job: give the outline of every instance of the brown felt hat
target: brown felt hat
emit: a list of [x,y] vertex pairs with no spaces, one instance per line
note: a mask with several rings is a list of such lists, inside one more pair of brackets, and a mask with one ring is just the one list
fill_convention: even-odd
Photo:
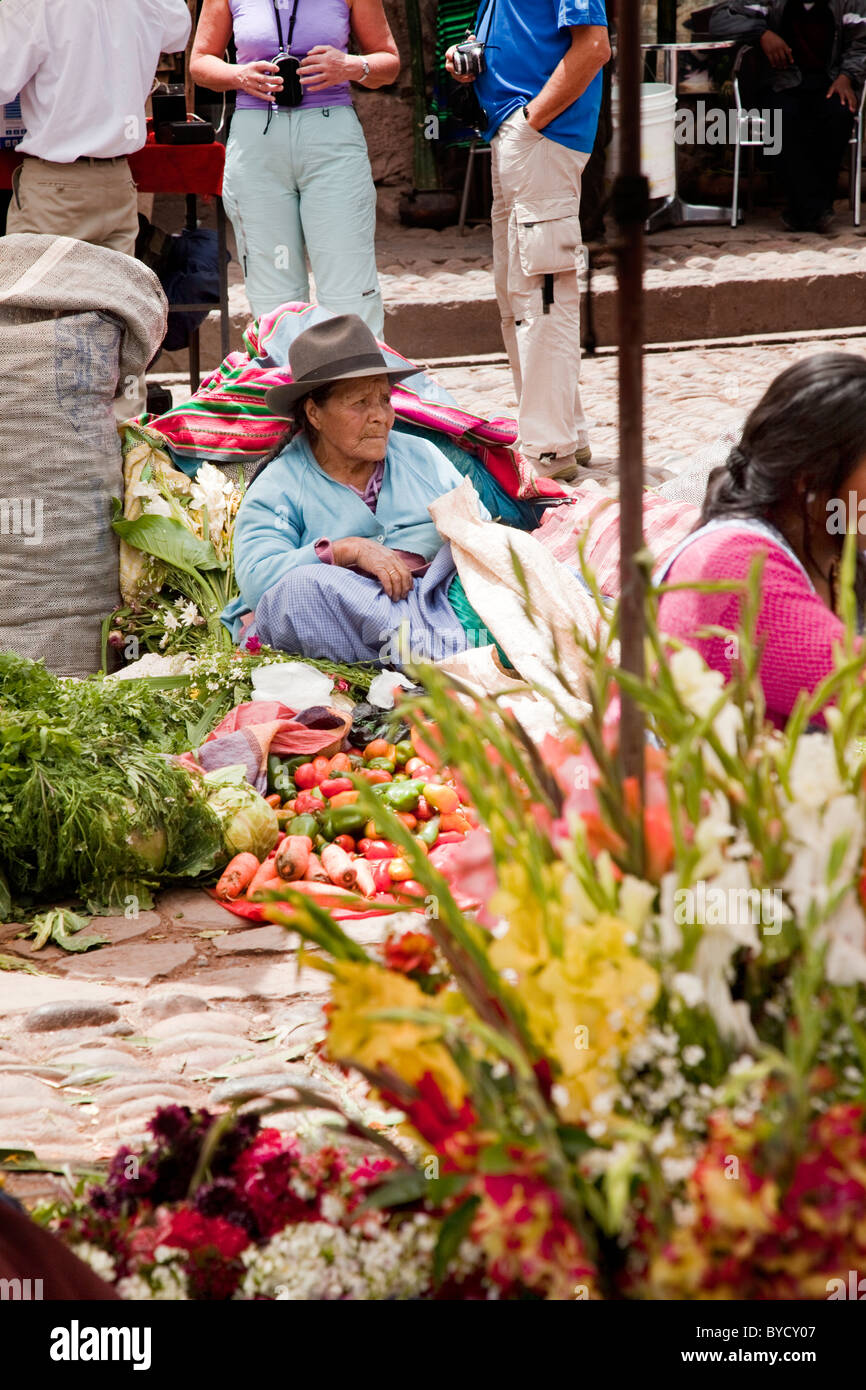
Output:
[[265,398],[268,409],[275,415],[290,417],[297,401],[318,387],[335,381],[374,375],[387,375],[393,383],[416,374],[419,368],[409,365],[398,367],[389,364],[371,331],[358,315],[346,314],[333,317],[307,329],[296,338],[289,348],[289,365],[294,380],[291,384],[274,387],[267,391]]

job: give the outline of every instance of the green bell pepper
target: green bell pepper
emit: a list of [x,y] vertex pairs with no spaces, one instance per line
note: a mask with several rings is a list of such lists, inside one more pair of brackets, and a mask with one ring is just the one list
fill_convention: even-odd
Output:
[[303,835],[314,839],[319,832],[319,826],[316,817],[308,813],[293,817],[286,830],[289,835]]
[[416,833],[416,838],[429,848],[434,846],[439,835],[440,823],[440,815],[435,815],[429,820],[422,823],[421,827]]
[[425,783],[421,778],[398,783],[394,782],[374,785],[373,791],[388,808],[398,813],[413,811],[417,805],[423,790]]
[[339,835],[345,834],[355,836],[363,829],[369,817],[367,812],[355,803],[334,807],[330,807],[320,818],[321,827],[326,839],[333,842]]

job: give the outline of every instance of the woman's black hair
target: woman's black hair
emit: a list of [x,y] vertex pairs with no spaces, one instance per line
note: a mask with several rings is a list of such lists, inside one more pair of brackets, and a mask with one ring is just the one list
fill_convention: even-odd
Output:
[[272,450],[262,459],[246,482],[246,491],[259,478],[269,464],[281,454],[295,436],[304,429],[308,434],[312,429],[306,413],[306,403],[311,400],[320,407],[334,391],[335,382],[329,382],[315,388],[297,400],[292,409],[291,421],[286,430],[282,432]]
[[[817,570],[811,548],[812,527],[806,497],[809,492],[828,498],[844,498],[846,481],[866,454],[866,358],[852,351],[818,354],[793,364],[777,376],[747,418],[739,444],[732,448],[725,464],[711,472],[699,524],[723,517],[751,517],[774,521],[799,493],[805,555]],[[845,532],[839,536],[840,554]],[[858,591],[866,582],[861,574]]]

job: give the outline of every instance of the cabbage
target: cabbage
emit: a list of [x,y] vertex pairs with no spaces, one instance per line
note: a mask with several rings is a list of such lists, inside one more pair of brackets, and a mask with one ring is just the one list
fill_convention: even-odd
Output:
[[279,830],[275,811],[244,778],[241,764],[205,775],[204,782],[215,789],[208,794],[208,805],[219,820],[225,849],[230,857],[242,852],[251,852],[260,860],[264,860],[276,843]]

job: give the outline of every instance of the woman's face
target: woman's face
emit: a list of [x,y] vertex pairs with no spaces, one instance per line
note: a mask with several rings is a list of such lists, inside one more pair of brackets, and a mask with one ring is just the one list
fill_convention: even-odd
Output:
[[309,421],[318,434],[317,445],[323,445],[326,457],[342,458],[358,463],[377,463],[383,458],[395,416],[391,401],[391,387],[387,375],[377,375],[337,382],[327,400],[321,406],[310,400],[306,407]]
[[839,497],[817,493],[810,507],[812,525],[816,529],[825,528],[829,536],[838,538],[848,531],[857,532],[859,549],[866,550],[866,452],[857,462],[842,484]]

